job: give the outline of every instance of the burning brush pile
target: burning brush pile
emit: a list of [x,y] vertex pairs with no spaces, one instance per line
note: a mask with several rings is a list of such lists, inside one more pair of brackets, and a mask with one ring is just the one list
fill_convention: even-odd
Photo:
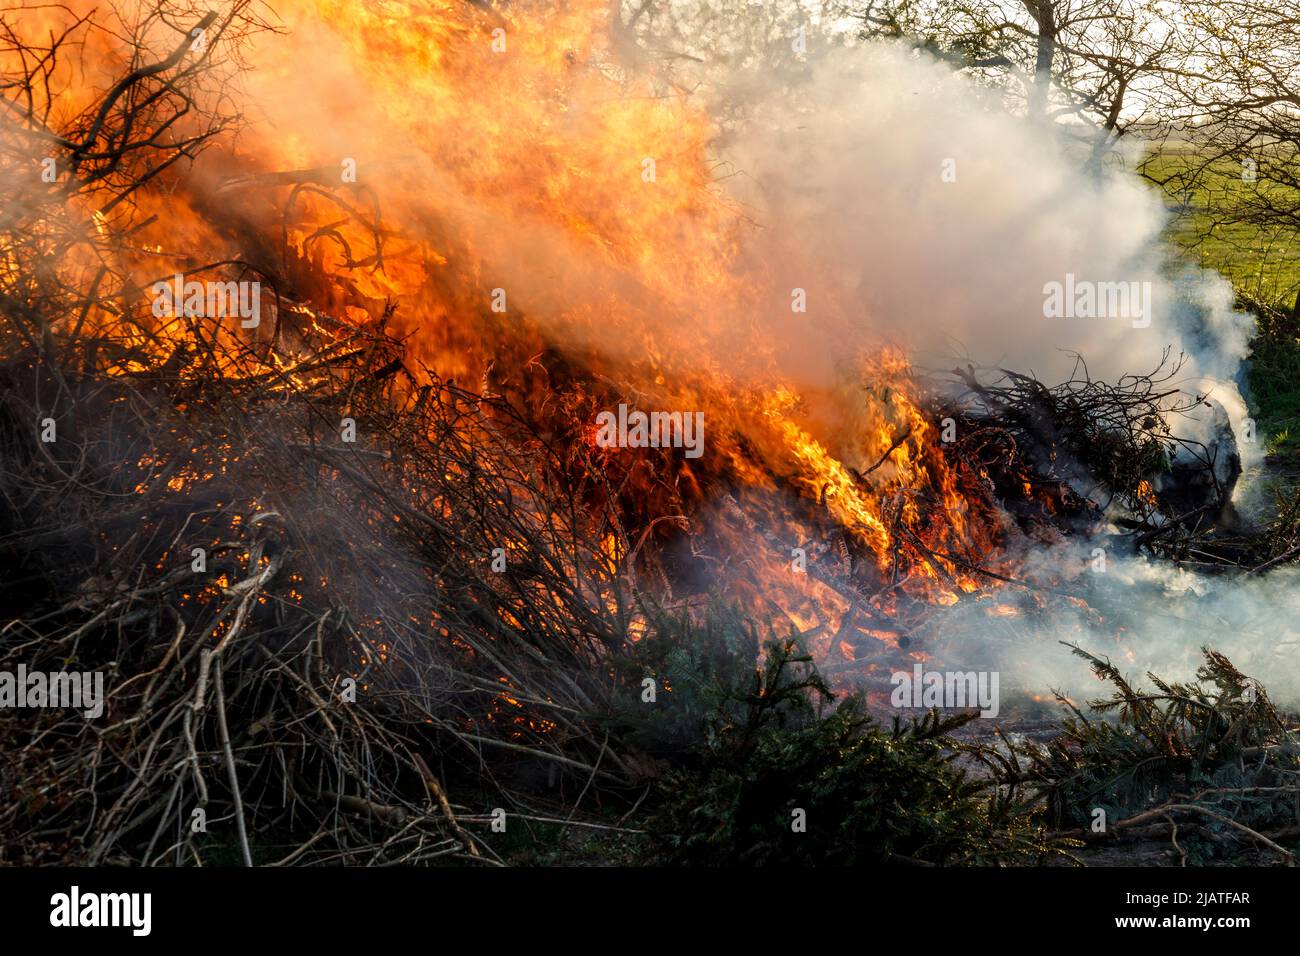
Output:
[[[1228,421],[1180,432],[1179,421],[1218,406],[1180,385],[1178,356],[1109,385],[1079,361],[1063,384],[972,366],[922,375],[896,346],[863,338],[841,340],[833,387],[786,374],[800,336],[773,330],[802,322],[830,266],[792,287],[748,209],[721,187],[709,152],[718,129],[690,97],[622,66],[601,4],[497,10],[456,0],[365,5],[296,1],[280,20],[245,0],[211,9],[165,2],[9,7],[0,14],[4,105],[0,136],[0,672],[102,675],[102,711],[92,720],[45,697],[0,713],[0,861],[126,863],[499,861],[505,826],[597,820],[614,833],[662,782],[683,801],[702,801],[691,773],[725,773],[730,788],[774,754],[771,728],[801,726],[811,754],[857,754],[841,771],[839,799],[929,773],[944,789],[915,799],[959,808],[964,836],[938,838],[919,817],[908,843],[874,829],[841,836],[886,858],[1044,859],[1071,824],[1069,748],[1021,754],[951,741],[964,716],[883,732],[870,716],[888,706],[890,673],[953,658],[955,612],[994,622],[1063,608],[1096,623],[1071,566],[1050,581],[1027,573],[1026,559],[1118,527],[1128,553],[1259,570],[1295,556],[1300,521],[1246,534],[1230,507],[1240,466]],[[1169,763],[1279,745],[1291,732],[1263,695],[1238,734],[1197,713],[1187,739],[1166,733]],[[1222,661],[1210,674],[1224,689],[1204,707],[1234,706],[1255,685]],[[992,770],[972,784],[951,761],[964,745]],[[830,711],[809,709],[833,688],[865,695]],[[852,324],[823,299],[819,321],[836,331]],[[317,76],[295,75],[307,62],[335,64]],[[684,858],[712,859],[686,840]]]

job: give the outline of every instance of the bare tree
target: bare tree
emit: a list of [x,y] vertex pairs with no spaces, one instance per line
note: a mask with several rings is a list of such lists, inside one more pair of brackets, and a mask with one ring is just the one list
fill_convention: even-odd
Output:
[[918,3],[913,0],[873,0],[853,13],[863,24],[863,35],[904,38],[1002,90],[1010,102],[1031,116],[1043,117],[1078,133],[1088,146],[1087,162],[1096,164],[1124,135],[1152,127],[1151,102],[1166,75],[1184,69],[1178,26],[1158,8],[1132,0],[958,0],[936,3]]
[[[1197,215],[1190,222],[1193,241],[1203,241],[1238,223],[1254,227],[1264,246],[1254,251],[1261,256],[1294,259],[1300,237],[1300,57],[1300,5],[1291,0],[1271,4],[1253,0],[1188,0],[1180,10],[1190,28],[1183,56],[1197,69],[1169,76],[1160,99],[1168,122],[1163,146],[1180,160],[1172,164],[1155,154],[1142,168],[1147,177],[1181,199],[1183,208]],[[1263,305],[1289,305],[1299,290],[1294,287],[1250,289]],[[1300,297],[1291,311],[1300,315]]]

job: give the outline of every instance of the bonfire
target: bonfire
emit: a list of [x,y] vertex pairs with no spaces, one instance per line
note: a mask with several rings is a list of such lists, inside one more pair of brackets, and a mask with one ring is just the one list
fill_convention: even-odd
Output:
[[[920,368],[888,337],[847,336],[857,317],[827,268],[792,288],[767,235],[715,166],[717,120],[689,92],[622,65],[605,4],[516,5],[508,12],[451,0],[359,4],[293,0],[277,21],[245,0],[210,11],[167,0],[125,0],[107,11],[82,2],[6,10],[0,47],[5,113],[0,132],[0,562],[0,668],[106,676],[100,717],[53,706],[0,713],[3,861],[202,864],[229,852],[245,863],[499,862],[493,839],[508,819],[588,825],[596,803],[619,809],[606,828],[635,829],[641,798],[671,776],[674,746],[704,718],[690,681],[722,655],[773,701],[788,691],[772,675],[818,673],[798,687],[862,695],[864,715],[889,713],[892,674],[968,664],[954,649],[954,611],[1008,621],[1063,606],[1086,621],[1103,617],[1076,585],[1086,561],[1043,576],[1027,558],[1114,532],[1116,552],[1261,572],[1296,555],[1297,528],[1248,533],[1231,511],[1241,464],[1235,435],[1215,398],[1181,383],[1178,353],[1113,383],[1091,375],[1084,355],[1061,384],[1002,367]],[[790,350],[805,322],[840,336],[834,379],[792,374]],[[1069,839],[1060,777],[1035,777]],[[1042,859],[1053,839],[1042,825],[1014,849]],[[642,715],[665,702],[678,707],[665,730]],[[957,728],[943,723],[916,731],[922,747]],[[293,92],[313,82],[329,95],[297,100]]]

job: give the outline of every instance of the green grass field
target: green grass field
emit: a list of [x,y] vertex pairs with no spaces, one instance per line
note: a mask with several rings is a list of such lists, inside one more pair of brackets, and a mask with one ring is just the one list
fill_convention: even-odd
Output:
[[[1288,228],[1235,222],[1223,212],[1239,206],[1245,191],[1265,188],[1262,184],[1245,182],[1236,164],[1220,163],[1196,188],[1185,190],[1179,186],[1164,190],[1167,204],[1175,214],[1165,234],[1193,262],[1221,273],[1232,282],[1243,305],[1259,314],[1259,332],[1253,344],[1249,379],[1259,431],[1273,453],[1300,455],[1300,323],[1290,314],[1300,292],[1300,233]],[[1144,161],[1146,171],[1160,181],[1191,168],[1191,151],[1167,145]]]

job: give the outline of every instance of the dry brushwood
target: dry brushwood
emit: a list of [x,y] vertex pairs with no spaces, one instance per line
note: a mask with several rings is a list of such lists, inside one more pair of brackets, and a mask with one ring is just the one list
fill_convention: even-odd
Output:
[[[1058,515],[1094,525],[1105,515],[1130,531],[1132,547],[1182,559],[1197,547],[1206,559],[1233,566],[1252,550],[1217,532],[1233,523],[1232,495],[1241,467],[1232,432],[1223,410],[1206,397],[1189,394],[1174,384],[1184,361],[1166,353],[1151,373],[1125,375],[1113,384],[1093,379],[1083,358],[1076,355],[1073,375],[1051,388],[1028,375],[1001,369],[996,380],[983,382],[973,367],[952,370],[966,391],[958,398],[971,425],[962,439],[960,453],[974,455],[991,472],[1052,488]],[[1187,418],[1188,428],[1176,432],[1174,425]]]
[[[472,768],[491,777],[498,765],[552,767],[577,790],[628,776],[619,750],[597,737],[592,722],[616,692],[600,662],[624,644],[635,609],[602,543],[622,532],[598,506],[600,476],[561,459],[502,403],[440,383],[404,407],[365,368],[335,366],[334,386],[203,379],[203,403],[179,412],[174,397],[192,387],[172,371],[108,380],[53,376],[36,358],[3,367],[2,558],[25,573],[0,585],[0,667],[107,672],[107,708],[99,723],[65,711],[0,712],[1,774],[16,798],[0,809],[0,840],[11,860],[200,861],[211,848],[188,825],[196,807],[235,830],[246,862],[250,843],[303,834],[302,860],[411,861],[451,854],[483,859],[431,767]],[[58,441],[37,443],[31,424],[48,408],[57,408]],[[365,441],[339,442],[337,429],[344,400]],[[373,341],[369,361],[386,364],[387,354]]]

